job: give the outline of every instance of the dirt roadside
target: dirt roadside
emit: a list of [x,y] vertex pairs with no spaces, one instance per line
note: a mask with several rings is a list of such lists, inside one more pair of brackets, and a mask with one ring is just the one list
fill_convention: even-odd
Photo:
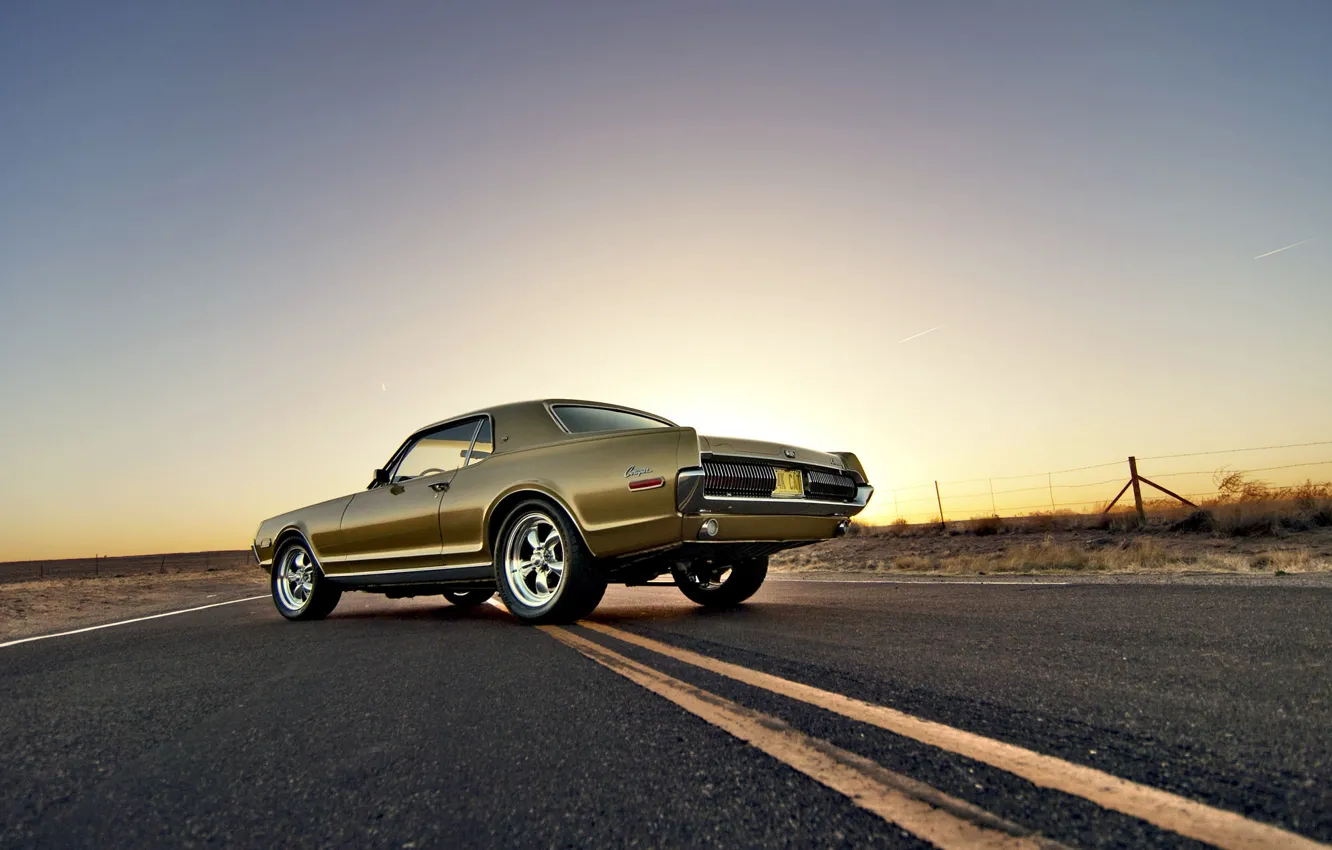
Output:
[[67,578],[0,584],[0,642],[42,634],[47,634],[268,593],[268,576],[254,565],[208,571],[198,571],[102,578]]
[[1160,531],[1115,531],[1088,529],[1037,531],[1010,531],[986,535],[951,532],[918,527],[909,528],[877,527],[867,532],[777,554],[770,563],[773,572],[798,573],[804,572],[901,573],[928,575],[1058,574],[1144,574],[1201,573],[1259,575],[1332,572],[1332,528],[1321,528],[1275,536],[1245,537]]
[[[1082,529],[1045,532],[1007,532],[993,535],[957,534],[918,529],[906,531],[884,528],[774,555],[770,569],[774,575],[796,577],[843,575],[848,577],[901,576],[1071,575],[1094,576],[1262,576],[1332,574],[1332,529],[1319,529],[1276,537],[1240,538],[1213,535],[1152,532],[1112,532]],[[194,570],[103,578],[65,578],[0,584],[0,642],[112,622],[268,593],[267,574],[250,564],[202,571]]]

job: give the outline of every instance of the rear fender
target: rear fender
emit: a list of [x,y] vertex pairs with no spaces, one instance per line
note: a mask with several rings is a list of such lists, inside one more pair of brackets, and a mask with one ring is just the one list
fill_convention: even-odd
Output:
[[[604,558],[672,545],[680,541],[681,520],[675,505],[675,481],[682,465],[698,466],[697,434],[694,429],[675,427],[594,436],[530,450],[511,456],[512,462],[521,464],[527,481],[509,489],[541,492],[564,506],[579,528],[589,551],[596,557]],[[495,525],[504,519],[493,507],[487,523],[493,535]]]
[[868,479],[864,468],[856,454],[849,452],[832,452],[831,454],[840,459],[847,470],[859,474],[863,483],[868,483]]

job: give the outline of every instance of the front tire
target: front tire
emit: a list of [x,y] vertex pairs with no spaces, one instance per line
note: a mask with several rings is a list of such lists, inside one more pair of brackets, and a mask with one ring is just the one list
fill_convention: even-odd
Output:
[[325,618],[338,605],[343,589],[326,579],[312,553],[303,541],[293,540],[283,545],[277,553],[270,579],[270,588],[277,610],[288,620],[316,620]]
[[509,611],[522,622],[533,624],[572,622],[591,613],[604,595],[607,582],[596,570],[593,558],[584,545],[578,530],[562,511],[543,500],[531,500],[518,505],[507,517],[496,539],[494,567],[496,582],[500,595]]
[[453,605],[463,608],[471,608],[485,603],[494,595],[494,591],[489,590],[467,591],[457,591],[445,590],[442,595]]
[[736,606],[754,595],[765,580],[768,568],[768,556],[739,560],[731,565],[679,564],[671,569],[677,585],[684,595],[692,601],[707,608],[727,608]]

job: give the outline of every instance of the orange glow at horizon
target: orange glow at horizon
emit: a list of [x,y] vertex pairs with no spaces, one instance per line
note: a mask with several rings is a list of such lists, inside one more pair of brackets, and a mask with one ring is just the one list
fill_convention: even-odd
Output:
[[[76,20],[31,11],[0,30],[0,61],[20,85],[0,101],[7,136],[0,227],[0,560],[246,548],[260,519],[360,489],[406,435],[423,424],[506,401],[572,396],[635,406],[710,433],[858,453],[878,489],[865,518],[930,520],[938,479],[949,518],[1110,499],[1129,457],[1320,441],[1332,434],[1331,241],[1316,232],[1332,190],[1326,155],[1332,119],[1303,105],[1323,102],[1332,56],[1307,24],[1251,10],[1232,32],[1170,7],[977,4],[963,19],[940,4],[682,9],[637,6],[413,8],[388,17],[354,6],[317,16],[289,3],[208,15],[169,5],[145,28],[107,4],[92,4]],[[1242,470],[1332,459],[1314,449],[1144,466],[1196,494],[1223,463]],[[1332,465],[1254,473],[1273,484],[1332,479]],[[1216,65],[1217,54],[1254,60]]]

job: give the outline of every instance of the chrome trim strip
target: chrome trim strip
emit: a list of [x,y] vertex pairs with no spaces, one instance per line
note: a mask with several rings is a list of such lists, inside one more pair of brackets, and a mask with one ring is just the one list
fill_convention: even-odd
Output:
[[866,483],[855,470],[811,461],[802,460],[778,459],[768,455],[733,452],[700,452],[700,461],[726,462],[731,460],[741,463],[757,463],[778,468],[799,467],[805,469],[825,470],[835,474],[850,476],[857,481],[858,486]]
[[862,485],[857,488],[856,500],[849,502],[838,502],[823,500],[795,498],[707,496],[700,486],[689,499],[683,501],[679,506],[681,513],[689,515],[724,515],[728,514],[753,515],[840,516],[849,517],[858,513],[866,506],[875,489],[869,485]]
[[679,471],[676,481],[677,501],[677,509],[683,513],[688,505],[694,500],[696,493],[700,492],[705,480],[706,472],[700,467],[691,467]]
[[351,556],[344,556],[338,559],[335,563],[348,564],[366,561],[372,561],[392,559],[439,557],[442,553],[440,547],[420,547],[410,550],[395,550],[388,555],[381,551],[377,551]]
[[257,549],[257,543],[253,543],[251,548],[255,558],[257,565],[262,566],[262,560],[259,555]]
[[335,579],[419,573],[429,571],[445,571],[452,570],[473,569],[492,566],[491,562],[482,562],[475,564],[453,565],[438,565],[422,567],[378,570],[352,573],[333,573],[327,574],[329,578]]
[[740,497],[718,496],[705,496],[704,499],[708,501],[727,502],[751,502],[785,504],[826,505],[847,508],[863,506],[853,502],[832,501],[812,499],[805,499],[797,497]]
[[488,413],[482,415],[478,421],[478,426],[475,430],[462,466],[458,470],[466,468],[472,465],[472,454],[475,449],[476,443],[483,425],[488,419],[492,429],[491,444],[492,448],[490,454],[494,453],[495,434],[494,429],[494,423],[492,418]]

